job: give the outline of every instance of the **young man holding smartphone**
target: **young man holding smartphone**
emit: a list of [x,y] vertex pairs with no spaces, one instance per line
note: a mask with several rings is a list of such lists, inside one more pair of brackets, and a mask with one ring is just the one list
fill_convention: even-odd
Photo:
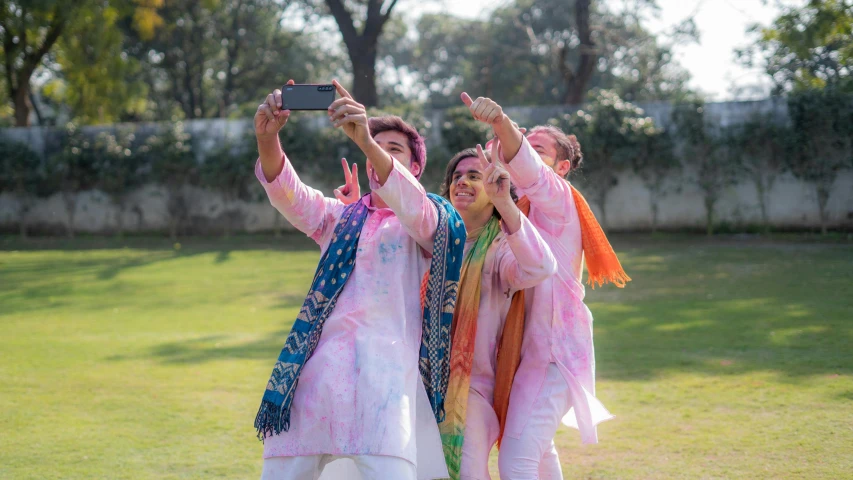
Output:
[[[365,154],[371,192],[349,206],[302,183],[279,143],[278,132],[286,124],[291,111],[281,109],[281,91],[275,90],[258,109],[254,121],[259,153],[256,174],[271,202],[295,227],[316,241],[323,252],[312,286],[273,370],[254,426],[265,443],[263,479],[296,480],[317,478],[327,464],[340,459],[353,462],[364,480],[441,478],[447,475],[436,421],[442,417],[449,365],[450,325],[465,242],[465,226],[448,201],[427,194],[418,180],[427,160],[425,146],[417,131],[397,117],[371,118],[340,84],[333,82],[340,97],[327,108],[331,123],[345,132]],[[421,306],[420,287],[428,271],[425,307]]]

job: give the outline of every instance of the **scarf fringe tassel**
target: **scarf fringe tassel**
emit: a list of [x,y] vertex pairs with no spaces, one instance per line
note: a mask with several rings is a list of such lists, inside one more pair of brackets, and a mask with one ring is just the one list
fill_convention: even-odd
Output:
[[588,277],[587,282],[594,290],[598,286],[602,286],[609,282],[620,288],[624,288],[627,282],[632,280],[625,272],[621,270],[608,272],[608,274],[593,274],[589,272],[589,268],[587,268]]
[[257,438],[262,441],[267,437],[280,434],[289,430],[290,424],[290,409],[286,410],[281,406],[269,401],[264,400],[261,404],[255,419],[254,426],[257,430]]

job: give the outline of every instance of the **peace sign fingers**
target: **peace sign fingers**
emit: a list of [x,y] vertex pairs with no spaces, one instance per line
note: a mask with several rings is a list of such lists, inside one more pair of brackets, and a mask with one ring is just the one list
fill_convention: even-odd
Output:
[[485,153],[481,145],[477,143],[476,148],[477,155],[480,162],[480,166],[485,170],[492,165]]

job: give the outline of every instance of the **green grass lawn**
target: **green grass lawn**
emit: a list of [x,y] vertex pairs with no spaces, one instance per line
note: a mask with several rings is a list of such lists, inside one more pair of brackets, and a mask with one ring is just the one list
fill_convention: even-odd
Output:
[[[311,242],[299,236],[186,240],[180,250],[160,239],[78,239],[71,242],[37,238],[25,244],[12,237],[0,237],[0,479],[82,478],[259,478],[262,448],[251,425],[269,372],[313,275],[318,253]],[[852,478],[853,467],[853,244],[841,238],[826,244],[794,238],[709,240],[691,236],[624,237],[615,242],[633,282],[624,291],[611,287],[589,291],[587,301],[595,317],[598,395],[617,417],[599,427],[600,445],[581,446],[577,432],[561,427],[557,440],[566,478]]]

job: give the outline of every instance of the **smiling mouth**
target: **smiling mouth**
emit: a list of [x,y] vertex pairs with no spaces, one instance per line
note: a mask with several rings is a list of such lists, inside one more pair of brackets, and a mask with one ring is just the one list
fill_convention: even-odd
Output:
[[465,197],[472,198],[475,196],[471,193],[465,192],[460,192],[455,194],[456,197]]

